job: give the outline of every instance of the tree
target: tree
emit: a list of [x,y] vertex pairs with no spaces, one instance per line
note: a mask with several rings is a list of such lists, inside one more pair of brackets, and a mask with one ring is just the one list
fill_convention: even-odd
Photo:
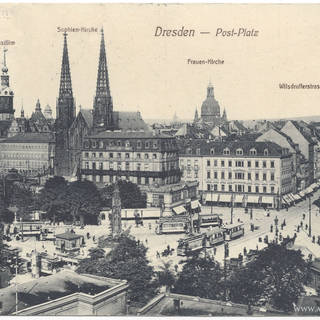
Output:
[[97,188],[93,182],[86,180],[82,181],[77,181],[70,183],[63,198],[68,208],[66,209],[73,218],[73,221],[79,220],[83,223],[88,224],[97,224],[98,217],[100,213],[101,204],[101,200],[100,195]]
[[[132,182],[123,180],[119,180],[118,183],[121,201],[121,207],[126,209],[127,208],[146,208],[146,197],[141,192],[138,186]],[[103,205],[107,207],[111,207],[112,203],[112,197],[114,189],[114,184],[107,186],[101,190],[101,197],[103,201]]]
[[198,296],[203,298],[214,299],[222,299],[224,295],[223,273],[218,262],[217,262],[212,258],[202,258],[197,256],[193,256],[193,257],[185,262],[182,270],[179,274],[179,276],[174,288],[173,292],[178,293],[189,295]]
[[68,182],[64,178],[59,176],[54,177],[47,180],[37,199],[37,204],[39,208],[47,213],[47,218],[54,221],[54,222],[59,221],[70,221],[71,217],[66,216],[65,211],[66,213],[66,205],[64,199],[65,194],[68,186]]
[[23,218],[27,216],[28,212],[32,211],[34,208],[34,196],[30,186],[25,183],[21,182],[14,182],[10,197],[9,204],[11,206],[16,206],[18,209],[18,215]]
[[285,311],[293,311],[293,303],[297,303],[299,297],[304,293],[304,289],[303,285],[308,283],[310,276],[310,265],[303,258],[301,251],[289,250],[284,245],[277,245],[273,244],[264,250],[259,252],[257,258],[250,263],[243,269],[236,271],[232,277],[230,295],[231,300],[238,303],[251,303],[257,305],[261,305],[267,302],[271,304],[274,308]]
[[165,286],[166,286],[166,291],[170,291],[168,290],[174,285],[176,280],[174,274],[172,270],[172,262],[170,261],[166,262],[162,261],[163,265],[159,267],[161,271],[158,272],[158,280],[160,285]]
[[127,280],[129,285],[128,294],[131,304],[142,306],[144,304],[157,293],[157,283],[153,280],[154,276],[153,267],[149,265],[149,262],[146,257],[147,250],[144,245],[130,236],[122,235],[117,240],[117,245],[105,257],[92,260],[86,259],[80,262],[77,272],[82,273],[88,273],[111,278]]

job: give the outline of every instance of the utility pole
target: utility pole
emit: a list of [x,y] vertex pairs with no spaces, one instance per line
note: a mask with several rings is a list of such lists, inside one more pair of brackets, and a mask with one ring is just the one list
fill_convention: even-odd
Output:
[[309,232],[308,236],[311,238],[312,229],[311,224],[311,196],[309,195],[308,199],[309,197]]
[[231,195],[231,215],[230,224],[233,224],[233,204],[234,206],[233,199],[233,192]]
[[213,214],[213,198],[212,185],[210,186],[211,192],[211,214]]
[[16,258],[15,275],[15,310],[17,314],[18,310],[18,292],[17,288],[18,286],[17,280],[18,270],[18,254],[17,252]]

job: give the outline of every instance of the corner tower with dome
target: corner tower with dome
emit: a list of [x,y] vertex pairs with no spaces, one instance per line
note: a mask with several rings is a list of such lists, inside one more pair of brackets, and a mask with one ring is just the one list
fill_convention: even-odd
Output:
[[227,121],[226,116],[226,112],[224,109],[223,116],[221,116],[220,107],[219,102],[215,99],[214,92],[214,88],[213,86],[210,82],[207,88],[207,96],[205,100],[203,102],[201,108],[201,117],[198,121],[200,120],[201,122],[212,126],[221,125],[225,123]]

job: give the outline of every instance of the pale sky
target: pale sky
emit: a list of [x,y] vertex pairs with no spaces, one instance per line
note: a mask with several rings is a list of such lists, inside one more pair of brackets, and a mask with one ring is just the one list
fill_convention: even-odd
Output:
[[[12,87],[15,93],[16,116],[20,115],[22,100],[26,114],[30,115],[39,97],[42,107],[48,103],[55,110],[59,86],[63,39],[62,33],[57,32],[57,27],[104,27],[110,84],[115,110],[140,111],[145,119],[172,118],[175,110],[179,118],[193,118],[196,106],[199,111],[206,94],[207,86],[210,80],[215,88],[215,95],[220,104],[221,112],[226,108],[228,117],[234,119],[274,118],[319,115],[320,89],[279,90],[279,83],[320,84],[320,5],[284,4],[233,5],[229,4],[177,4],[157,5],[139,4],[15,4],[0,6],[0,41],[8,40],[15,41],[16,45],[8,47],[7,63]],[[69,32],[68,43],[73,91],[77,106],[81,105],[85,108],[92,108],[96,82],[100,39],[100,33]],[[178,29],[183,26],[187,29],[195,29],[195,36],[186,38],[168,37],[153,37],[157,26],[169,29]],[[226,30],[243,28],[259,30],[259,37],[215,37],[217,27]],[[188,59],[223,59],[224,65],[193,65],[186,63]],[[210,31],[210,34],[200,34],[200,31]]]

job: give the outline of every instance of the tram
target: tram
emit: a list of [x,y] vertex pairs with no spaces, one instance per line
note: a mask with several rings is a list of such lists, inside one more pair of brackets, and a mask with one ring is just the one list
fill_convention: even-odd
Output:
[[206,237],[206,239],[205,244],[207,248],[210,248],[221,244],[224,243],[224,230],[218,227],[217,228],[213,228],[209,230],[205,233]]
[[244,236],[244,227],[243,223],[239,223],[235,224],[225,225],[223,227],[224,233],[224,237],[226,241],[228,241]]
[[199,224],[201,228],[214,227],[220,227],[222,223],[222,219],[220,218],[218,214],[199,214]]
[[179,233],[187,233],[189,229],[189,221],[187,217],[188,216],[174,216],[170,217],[161,217],[157,222],[156,233],[160,235],[160,234]]
[[205,234],[200,234],[196,235],[193,235],[183,239],[178,240],[177,255],[182,256],[187,256],[195,252],[201,251],[203,248],[205,240]]

